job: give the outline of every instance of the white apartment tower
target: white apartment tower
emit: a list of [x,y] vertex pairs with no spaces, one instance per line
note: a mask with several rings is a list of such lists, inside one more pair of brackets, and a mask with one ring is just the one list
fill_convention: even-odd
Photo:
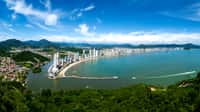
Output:
[[92,50],[90,48],[89,52],[89,56],[91,59],[92,55]]
[[53,66],[56,67],[57,67],[58,64],[59,66],[59,53],[58,52],[54,54],[53,61]]

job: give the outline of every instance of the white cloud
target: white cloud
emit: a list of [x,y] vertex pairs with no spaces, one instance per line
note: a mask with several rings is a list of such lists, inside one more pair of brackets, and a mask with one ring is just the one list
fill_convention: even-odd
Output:
[[49,0],[43,0],[45,1],[41,0],[40,1],[40,3],[44,5],[45,7],[45,9],[46,7],[49,12],[51,11],[51,1]]
[[85,36],[94,36],[94,33],[89,32],[89,26],[86,24],[81,24],[77,27],[79,28],[75,28],[75,32],[77,32]]
[[0,41],[4,41],[5,40],[14,38],[14,36],[9,33],[9,34],[5,32],[0,32]]
[[[33,8],[32,4],[28,5],[24,0],[5,0],[6,3],[8,8],[13,11],[14,11],[15,14],[19,14],[23,15],[27,17],[34,17],[38,19],[43,20],[46,25],[56,25],[59,17],[57,14],[49,12],[50,11],[44,11],[38,10]],[[50,8],[50,1],[48,0],[49,2],[46,3],[46,7],[49,8]]]
[[78,8],[72,10],[70,15],[70,19],[73,20],[74,20],[82,16],[83,16],[84,12],[87,12],[92,10],[96,7],[92,4],[88,6],[87,7],[78,9]]
[[[188,43],[199,44],[200,42],[200,33],[188,33],[176,32],[178,33],[170,32],[132,32],[128,33],[107,33],[95,34],[95,36],[71,36],[67,34],[65,35],[60,35],[62,34],[55,35],[49,34],[36,36],[31,38],[36,40],[42,39],[46,39],[51,41],[62,42],[81,43],[87,43],[96,44],[100,43],[107,44],[131,44],[133,45],[144,44],[184,44]],[[25,40],[29,40],[30,38],[18,37],[8,34],[1,34],[1,31],[0,34],[0,40],[3,40],[13,38]],[[87,27],[84,26],[82,29],[82,32],[86,32],[88,31]]]
[[31,23],[38,27],[44,30],[51,31],[55,31],[55,29],[48,27],[39,23],[36,22],[34,23],[35,22]]
[[12,32],[17,32],[12,28],[8,28],[8,30]]
[[167,11],[160,12],[160,14],[171,17],[185,19],[185,20],[196,21],[200,22],[200,3],[197,3],[193,4],[189,6],[183,8],[179,10]]
[[33,28],[33,25],[29,24],[25,24],[25,27],[29,28]]
[[[67,42],[81,43],[80,42],[96,44],[95,43],[111,44],[110,43],[118,44],[122,44],[126,43],[135,45],[142,44],[170,44],[174,43],[179,44],[191,43],[198,44],[200,43],[200,33],[173,33],[151,32],[131,32],[126,34],[122,33],[110,33],[96,34],[95,37],[75,37],[67,35],[45,35],[41,37],[52,41]],[[82,32],[86,32],[88,31],[87,27],[83,26],[82,31]]]
[[12,19],[15,20],[16,18],[16,14],[15,13],[11,15]]
[[93,30],[95,31],[97,29],[96,26],[93,26]]
[[80,13],[77,14],[77,17],[81,17],[83,15],[81,11]]
[[94,9],[96,7],[92,4],[80,10],[83,11],[90,11]]
[[50,26],[51,25],[56,25],[57,23],[57,21],[58,17],[54,14],[49,14],[46,19],[45,22],[45,24]]
[[11,24],[9,24],[5,22],[1,22],[0,25],[4,30],[7,30],[11,32],[16,32],[14,28],[13,30],[13,25]]

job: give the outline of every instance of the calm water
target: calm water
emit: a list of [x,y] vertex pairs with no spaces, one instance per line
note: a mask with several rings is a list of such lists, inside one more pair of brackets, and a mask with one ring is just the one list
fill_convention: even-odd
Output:
[[[83,76],[90,76],[94,77],[95,76],[99,77],[108,76],[117,76],[120,78],[116,80],[97,80],[75,79],[68,78],[53,80],[47,78],[48,75],[47,70],[51,63],[43,67],[43,72],[39,74],[29,74],[28,79],[28,87],[35,91],[37,91],[43,88],[50,88],[54,90],[64,89],[68,88],[69,89],[74,89],[85,88],[86,86],[90,88],[102,88],[104,89],[124,87],[130,85],[138,83],[144,83],[165,86],[175,83],[182,80],[191,78],[195,76],[195,74],[191,74],[187,75],[185,74],[181,74],[173,76],[173,74],[195,71],[200,71],[200,50],[186,50],[182,51],[157,52],[140,54],[126,56],[122,56],[109,58],[101,58],[93,61],[85,62],[71,68],[66,74],[73,74]],[[136,77],[136,79],[132,79],[132,77]],[[159,77],[163,75],[165,77]],[[166,77],[170,75],[172,77]]]

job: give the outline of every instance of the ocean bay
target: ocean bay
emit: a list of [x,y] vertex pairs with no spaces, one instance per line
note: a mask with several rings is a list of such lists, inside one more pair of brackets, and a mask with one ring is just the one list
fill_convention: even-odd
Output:
[[[43,72],[39,74],[29,74],[28,79],[28,87],[33,90],[37,91],[41,89],[48,88],[55,90],[66,89],[66,88],[71,89],[90,88],[94,88],[107,89],[125,87],[133,84],[142,83],[150,84],[155,85],[165,86],[176,83],[179,81],[186,79],[189,79],[195,76],[195,73],[189,74],[183,74],[185,73],[195,71],[200,71],[200,50],[192,49],[192,50],[165,51],[146,53],[138,54],[123,56],[108,57],[100,58],[79,64],[71,68],[67,71],[66,75],[75,75],[89,77],[98,77],[113,76],[117,76],[120,78],[116,80],[110,79],[101,80],[95,79],[85,79],[65,78],[54,80],[47,79],[48,75],[47,70],[51,63],[43,67]],[[163,75],[164,77],[159,77]],[[170,76],[166,78],[165,76]]]

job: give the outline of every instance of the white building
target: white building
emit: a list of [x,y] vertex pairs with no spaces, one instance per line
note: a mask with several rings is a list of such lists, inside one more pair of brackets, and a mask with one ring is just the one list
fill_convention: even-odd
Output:
[[93,57],[92,56],[92,50],[90,48],[89,53],[89,58]]
[[58,52],[54,54],[53,59],[53,65],[52,72],[55,73],[58,71],[57,65],[58,67],[59,63],[59,53]]

